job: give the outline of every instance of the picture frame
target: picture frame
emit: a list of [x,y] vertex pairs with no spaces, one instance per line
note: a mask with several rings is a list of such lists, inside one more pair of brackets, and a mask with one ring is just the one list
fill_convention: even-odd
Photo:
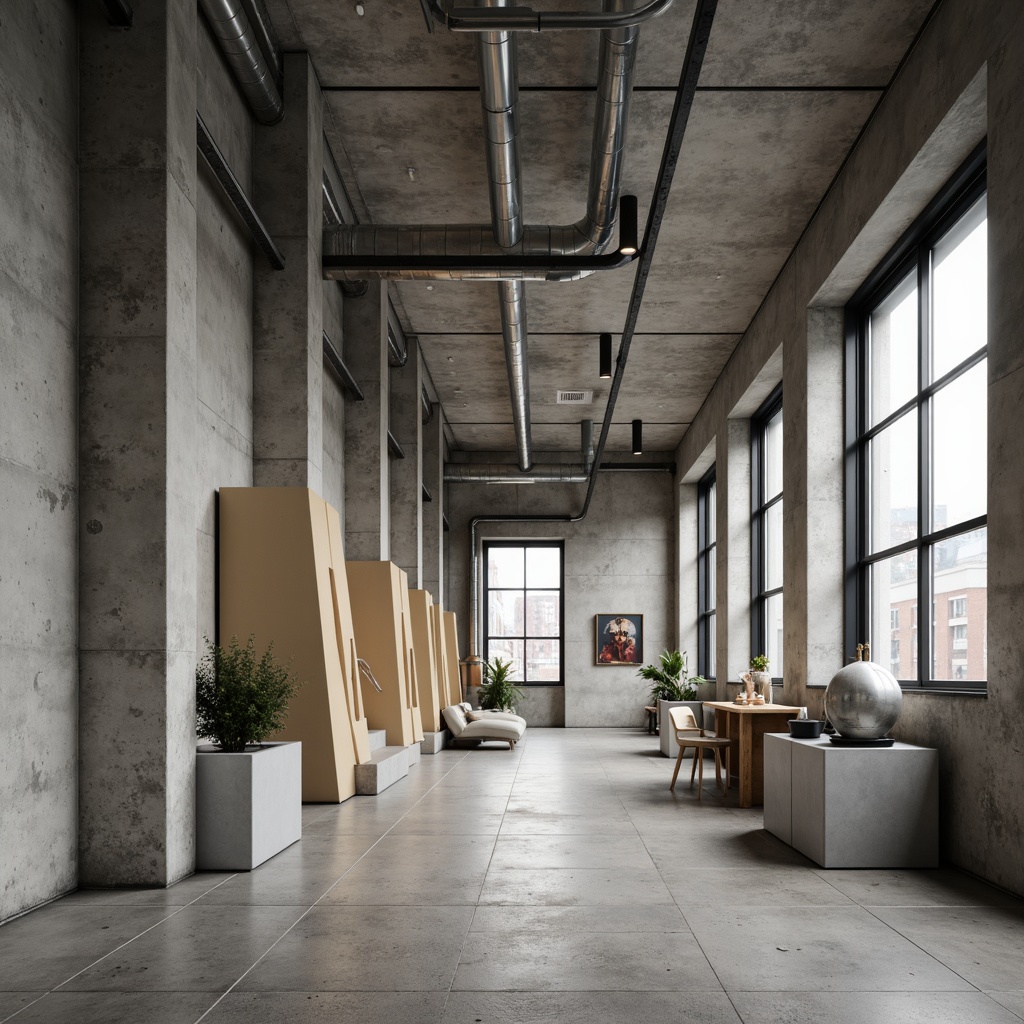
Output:
[[643,664],[643,615],[638,613],[597,613],[595,617],[595,664],[599,666],[621,666],[638,667]]

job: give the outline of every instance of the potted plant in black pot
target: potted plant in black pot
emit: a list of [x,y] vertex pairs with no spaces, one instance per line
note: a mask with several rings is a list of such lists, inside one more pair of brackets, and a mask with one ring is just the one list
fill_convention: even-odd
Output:
[[257,658],[254,635],[242,647],[235,636],[226,650],[206,640],[208,650],[196,669],[196,735],[211,742],[198,745],[196,781],[197,868],[209,870],[250,870],[301,838],[301,742],[266,742],[268,737],[284,726],[288,705],[299,686],[297,679],[273,659],[273,643]]
[[697,699],[697,687],[707,681],[699,676],[687,677],[687,652],[665,650],[660,654],[658,665],[647,665],[638,670],[641,677],[651,682],[650,702],[658,707],[660,750],[665,756],[675,757],[679,751],[669,714],[671,708],[684,705],[691,709],[698,724],[703,724],[703,703]]
[[485,710],[516,712],[516,702],[524,698],[524,692],[510,680],[513,663],[496,657],[493,661],[483,663],[484,680],[478,691],[479,706]]

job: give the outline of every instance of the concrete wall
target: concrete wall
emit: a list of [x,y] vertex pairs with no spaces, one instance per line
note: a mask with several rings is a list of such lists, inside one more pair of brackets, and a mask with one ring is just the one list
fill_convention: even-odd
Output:
[[78,113],[77,5],[68,0],[26,2],[4,6],[0,36],[0,261],[0,511],[4,541],[0,550],[0,701],[3,711],[0,748],[0,921],[73,888],[76,882],[78,645],[77,549]]
[[[644,661],[652,663],[663,649],[676,646],[674,482],[670,474],[654,473],[645,475],[604,473],[600,477],[588,517],[580,523],[481,523],[480,540],[504,538],[564,539],[565,607],[564,640],[565,687],[528,687],[522,712],[530,724],[574,727],[640,726],[649,687],[632,668],[595,665],[595,614],[627,611],[643,614],[645,636]],[[483,486],[452,483],[449,487],[449,603],[458,616],[461,654],[469,654],[469,520],[475,514],[576,514],[582,506],[586,487],[577,485]]]
[[1019,98],[1024,81],[1024,11],[995,0],[945,0],[928,25],[676,453],[685,475],[712,441],[718,439],[720,504],[723,442],[780,378],[784,380],[785,701],[821,711],[823,687],[851,653],[842,649],[842,307],[862,281],[984,135],[989,139],[989,683],[987,697],[907,693],[897,735],[902,739],[940,749],[943,857],[1017,892],[1024,892],[1024,856],[1016,839],[1024,826],[1024,790],[1020,787],[1019,752],[1024,744],[1024,721],[1018,712],[1024,691],[1024,656],[1018,643],[1024,623],[1024,517],[1021,512],[1019,470],[1024,455],[1017,415],[1024,392],[1024,351],[1018,338],[1024,303],[1019,271],[1024,230],[1024,119]]

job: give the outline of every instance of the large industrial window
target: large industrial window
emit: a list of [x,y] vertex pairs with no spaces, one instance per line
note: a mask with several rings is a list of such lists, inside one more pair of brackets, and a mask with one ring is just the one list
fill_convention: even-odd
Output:
[[782,493],[783,439],[782,390],[780,385],[769,397],[752,419],[752,584],[751,655],[765,654],[769,658],[771,675],[778,681],[783,678],[783,497]]
[[512,662],[512,679],[523,684],[561,684],[563,680],[563,546],[561,542],[490,541],[484,543],[485,577],[484,605],[485,621],[485,656],[488,661],[498,658]]
[[984,152],[980,147],[853,299],[847,316],[848,462],[847,470],[848,538],[847,648],[869,641],[873,660],[886,664],[904,686],[950,689],[983,689],[987,675],[987,236]]
[[713,466],[698,484],[698,637],[697,672],[706,679],[715,679],[716,597],[716,577],[715,573],[716,557],[716,496],[715,467]]

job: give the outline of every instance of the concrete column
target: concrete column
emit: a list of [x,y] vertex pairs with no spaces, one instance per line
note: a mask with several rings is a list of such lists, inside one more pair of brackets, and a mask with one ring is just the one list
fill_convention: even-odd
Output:
[[302,52],[284,56],[284,116],[276,126],[255,126],[254,190],[256,207],[287,262],[284,271],[274,270],[262,256],[256,262],[254,278],[253,407],[254,460],[253,477],[256,486],[305,486],[322,493],[322,373],[323,293],[321,259],[323,151],[322,94],[309,58]]
[[349,560],[390,560],[390,473],[387,440],[389,405],[387,346],[387,287],[385,282],[373,281],[364,296],[346,299],[343,310],[345,361],[364,394],[364,402],[347,401],[345,407],[345,552]]
[[389,417],[391,430],[405,454],[405,459],[395,459],[390,472],[390,518],[391,560],[408,574],[409,586],[418,590],[422,587],[423,565],[423,523],[422,404],[423,370],[419,346],[414,338],[407,339],[408,358],[405,367],[391,367],[389,391]]
[[746,419],[727,420],[724,439],[720,434],[717,440],[718,466],[716,477],[717,510],[716,581],[717,602],[716,613],[716,639],[717,693],[719,699],[727,698],[726,683],[738,681],[740,675],[749,669],[750,654],[751,560],[750,421]]
[[159,5],[137,5],[131,33],[112,33],[98,10],[82,14],[80,42],[81,67],[80,608],[80,883],[88,885],[167,885],[190,873],[194,865],[194,685],[196,602],[196,151],[195,130],[196,6],[193,0],[171,0]]
[[698,635],[697,626],[698,604],[698,569],[697,560],[698,538],[698,487],[696,483],[680,482],[676,488],[677,500],[677,567],[678,589],[677,612],[677,647],[688,654],[688,670],[692,676],[698,672]]
[[788,340],[784,350],[784,380],[787,393],[797,399],[783,403],[784,435],[783,470],[784,620],[784,701],[802,705],[807,703],[806,684],[824,686],[849,658],[843,656],[844,514],[843,464],[844,442],[844,325],[842,308],[810,308],[807,313],[807,332]]
[[444,530],[443,526],[445,511],[444,459],[445,449],[444,418],[442,407],[439,403],[433,403],[431,419],[423,429],[423,483],[433,499],[423,507],[423,588],[431,593],[436,603],[444,605],[445,587]]

